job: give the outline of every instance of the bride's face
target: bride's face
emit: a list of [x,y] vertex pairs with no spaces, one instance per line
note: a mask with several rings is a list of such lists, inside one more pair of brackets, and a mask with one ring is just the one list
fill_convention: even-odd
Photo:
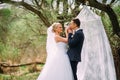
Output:
[[56,32],[61,33],[63,32],[63,29],[61,24],[58,24],[56,30]]

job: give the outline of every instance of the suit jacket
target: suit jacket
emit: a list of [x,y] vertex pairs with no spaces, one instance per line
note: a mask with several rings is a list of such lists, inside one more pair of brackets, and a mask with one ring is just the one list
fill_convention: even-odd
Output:
[[80,29],[79,30],[75,32],[74,37],[72,33],[69,33],[68,36],[68,42],[69,48],[67,52],[67,53],[69,57],[70,61],[79,61],[77,62],[81,61],[81,52],[84,40],[84,36],[83,31],[84,30]]

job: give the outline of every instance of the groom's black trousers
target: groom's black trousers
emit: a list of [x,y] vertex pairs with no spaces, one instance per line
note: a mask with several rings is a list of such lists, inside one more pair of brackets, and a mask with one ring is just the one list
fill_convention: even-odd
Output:
[[77,69],[78,61],[70,61],[73,73],[74,79],[75,80],[79,80],[77,79],[77,75],[76,72],[77,74]]

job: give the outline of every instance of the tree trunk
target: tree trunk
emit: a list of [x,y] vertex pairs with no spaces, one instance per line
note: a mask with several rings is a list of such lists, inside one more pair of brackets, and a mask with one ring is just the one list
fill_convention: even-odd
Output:
[[90,6],[93,7],[94,7],[107,13],[109,17],[113,27],[111,28],[113,28],[113,32],[117,35],[118,35],[119,39],[120,37],[120,30],[119,23],[117,17],[117,16],[113,10],[109,5],[102,4],[98,2],[95,0],[89,0]]
[[39,11],[35,9],[30,5],[24,2],[23,1],[21,5],[25,7],[27,9],[33,12],[38,15],[45,25],[48,27],[50,26],[50,22],[49,22],[47,17],[43,16],[43,14]]

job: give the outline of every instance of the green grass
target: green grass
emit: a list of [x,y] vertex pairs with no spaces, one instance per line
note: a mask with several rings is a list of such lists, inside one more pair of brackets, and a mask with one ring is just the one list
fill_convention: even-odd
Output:
[[[28,67],[31,67],[29,66],[23,66],[19,68],[19,71],[13,73],[5,74],[0,74],[0,80],[36,80],[40,73],[40,71],[36,72],[29,72]],[[41,68],[45,65],[41,64],[40,65],[36,65],[40,68],[41,66]]]
[[6,75],[0,74],[0,80],[36,80],[39,75],[39,72],[35,72],[37,73],[31,73],[20,76],[8,75]]

